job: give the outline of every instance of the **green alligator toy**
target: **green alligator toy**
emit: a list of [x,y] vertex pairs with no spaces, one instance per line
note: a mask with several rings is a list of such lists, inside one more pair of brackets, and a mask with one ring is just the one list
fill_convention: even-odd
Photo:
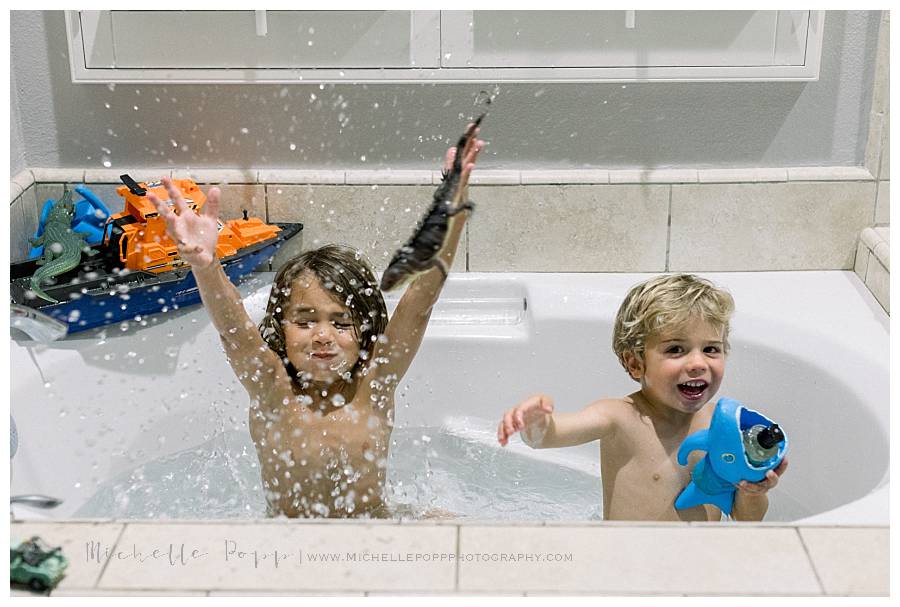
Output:
[[11,545],[10,552],[10,582],[24,584],[36,591],[40,592],[55,587],[62,578],[68,565],[68,560],[61,554],[61,547],[51,547],[46,544],[38,536],[34,536],[18,545]]
[[57,304],[57,301],[43,291],[40,284],[80,265],[82,252],[87,252],[90,256],[98,253],[86,245],[87,235],[71,231],[71,225],[75,209],[71,191],[66,191],[61,200],[55,203],[48,214],[43,234],[35,239],[30,239],[33,247],[43,245],[43,253],[36,263],[40,267],[31,277],[30,288],[38,297]]

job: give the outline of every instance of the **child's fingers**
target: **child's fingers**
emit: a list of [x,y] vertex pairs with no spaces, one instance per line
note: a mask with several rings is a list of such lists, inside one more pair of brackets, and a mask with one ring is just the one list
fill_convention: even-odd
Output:
[[516,410],[514,417],[515,422],[516,426],[516,430],[520,430],[525,427],[524,414],[521,410]]
[[202,212],[203,216],[212,218],[213,219],[218,219],[220,206],[220,200],[221,192],[218,187],[214,187],[209,190],[206,202],[203,207]]
[[504,415],[502,420],[503,430],[506,436],[514,434],[512,419],[512,411],[507,411]]
[[784,474],[788,466],[788,461],[786,456],[779,465],[774,471],[779,477]]
[[456,155],[456,147],[452,147],[447,150],[445,157],[445,170],[449,172],[452,168]]
[[174,237],[177,227],[177,216],[172,212],[167,203],[160,200],[156,195],[152,193],[148,193],[148,198],[155,207],[160,216],[163,218],[167,226],[167,232]]
[[498,426],[497,436],[498,438],[498,442],[504,447],[508,442],[508,436],[505,430],[503,421],[501,421]]
[[178,212],[179,216],[186,216],[185,212],[189,210],[187,205],[184,200],[180,190],[175,185],[171,179],[163,176],[162,181],[166,189]]
[[472,170],[474,168],[474,164],[469,164],[465,165],[462,171],[461,176],[461,183],[465,184],[467,183]]
[[475,140],[470,147],[467,148],[466,152],[465,161],[474,163],[478,155],[484,146],[484,141],[480,140]]
[[754,483],[744,480],[736,485],[737,488],[749,494],[756,495],[764,494],[774,486],[767,477],[758,483]]
[[749,494],[759,493],[754,484],[750,483],[747,481],[741,481],[735,485],[737,489]]
[[466,143],[463,149],[464,160],[467,162],[473,159],[473,154],[477,154],[476,150],[479,149],[479,142],[482,141],[478,139],[479,128],[475,130],[475,131]]
[[163,203],[154,193],[148,191],[148,198],[154,206],[160,216],[167,220],[172,214],[167,204]]

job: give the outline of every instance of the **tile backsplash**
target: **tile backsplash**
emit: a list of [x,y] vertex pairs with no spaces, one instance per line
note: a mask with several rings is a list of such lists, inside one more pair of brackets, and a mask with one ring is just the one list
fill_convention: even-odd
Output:
[[[476,205],[453,266],[454,271],[620,272],[807,270],[854,270],[860,231],[873,224],[886,222],[889,181],[878,182],[864,169],[837,167],[800,170],[791,168],[678,171],[529,171],[483,172],[469,192]],[[175,177],[191,176],[205,189],[215,182],[223,189],[222,217],[239,217],[243,209],[268,221],[303,221],[303,247],[309,248],[337,241],[363,249],[379,271],[385,267],[396,247],[408,237],[430,200],[440,173],[423,171],[361,175],[331,171],[325,176],[312,171],[200,170],[190,173],[175,170]],[[48,198],[58,199],[65,183],[72,187],[85,182],[115,213],[123,208],[114,172],[34,168],[13,179],[11,214],[11,259],[25,258],[41,207]],[[128,171],[144,179],[154,176],[152,170]]]

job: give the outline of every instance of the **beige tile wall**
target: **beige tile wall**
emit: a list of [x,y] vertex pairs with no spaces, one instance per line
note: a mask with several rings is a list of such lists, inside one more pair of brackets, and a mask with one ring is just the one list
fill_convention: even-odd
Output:
[[[358,248],[369,258],[376,270],[382,270],[387,267],[395,250],[405,242],[413,232],[417,222],[431,203],[434,185],[371,185],[266,185],[269,222],[300,222],[304,223],[303,248],[308,249],[331,243],[342,243]],[[451,269],[455,271],[465,271],[467,243],[464,233]]]
[[[627,272],[854,269],[859,235],[886,206],[890,182],[871,179],[826,181],[720,182],[729,177],[720,172],[710,176],[699,170],[697,182],[643,183],[498,185],[473,185],[470,193],[477,206],[460,244],[453,271]],[[395,249],[409,237],[431,200],[434,185],[320,185],[316,184],[222,184],[224,218],[239,217],[242,209],[273,222],[302,221],[305,226],[301,245],[306,250],[333,241],[361,248],[379,270],[385,267]],[[28,251],[26,236],[33,233],[43,201],[61,196],[63,183],[32,183],[14,201],[11,210],[11,258],[22,259]],[[88,185],[115,213],[123,208],[114,183],[92,183]]]
[[476,271],[598,272],[661,271],[665,269],[669,204],[669,187],[657,185],[574,185],[565,186],[535,185],[531,186],[472,186],[472,197],[481,202],[469,224],[469,270]]
[[672,185],[671,239],[668,270],[679,271],[800,270],[852,269],[858,233],[870,223],[874,212],[875,184],[871,182],[800,183],[781,183],[702,185]]
[[890,223],[889,204],[890,155],[890,111],[889,100],[890,94],[889,19],[889,11],[883,11],[879,31],[878,46],[876,56],[876,71],[873,86],[873,96],[869,119],[869,134],[865,154],[865,165],[878,181],[878,197],[874,221],[875,225],[886,225]]

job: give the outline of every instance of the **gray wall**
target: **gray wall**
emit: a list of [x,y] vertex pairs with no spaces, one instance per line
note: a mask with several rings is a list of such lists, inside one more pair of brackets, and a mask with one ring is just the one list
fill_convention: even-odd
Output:
[[[76,85],[71,83],[62,11],[12,11],[11,16],[12,174],[25,166],[102,168],[106,159],[112,167],[418,169],[435,167],[447,144],[464,127],[459,112],[471,112],[473,97],[485,84],[327,85],[323,91],[315,84],[277,85]],[[863,165],[880,11],[829,11],[826,18],[821,74],[818,82],[587,84],[503,84],[482,133],[492,143],[479,164],[484,169],[688,167],[853,166]]]
[[18,96],[16,90],[16,78],[15,73],[11,71],[10,116],[10,175],[14,176],[27,167],[25,155],[25,146],[22,137],[22,132],[20,111],[18,105]]

